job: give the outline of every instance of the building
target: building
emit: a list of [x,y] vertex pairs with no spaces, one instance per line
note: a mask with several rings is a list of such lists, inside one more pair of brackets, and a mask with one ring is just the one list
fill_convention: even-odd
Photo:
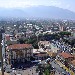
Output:
[[60,61],[60,62],[66,66],[70,66],[68,65],[73,59],[74,61],[74,58],[71,54],[64,52],[60,53],[56,56],[56,59]]
[[39,41],[38,44],[39,48],[51,49],[50,48],[50,42],[48,41]]
[[13,45],[7,46],[6,53],[7,63],[9,64],[14,63],[17,59],[17,62],[20,62],[23,61],[21,62],[30,61],[30,57],[33,56],[33,48],[31,44],[15,44]]
[[8,45],[13,44],[17,44],[17,40],[13,35],[5,34],[5,40],[7,44]]
[[50,57],[51,56],[52,57],[56,57],[57,54],[60,49],[55,46],[51,43],[50,45],[50,49],[46,49],[46,50]]
[[71,51],[71,52],[74,57],[75,60],[75,49],[74,47]]
[[15,35],[16,39],[26,38],[25,37],[25,33],[21,32],[23,33],[18,33]]
[[48,56],[47,52],[42,49],[33,49],[33,57],[37,60],[43,60],[47,58]]
[[73,61],[72,60],[70,64],[70,68],[74,73],[75,71],[75,60],[74,60]]
[[48,55],[53,58],[56,57],[57,53],[47,50]]
[[59,48],[58,48],[48,41],[40,41],[38,44],[39,48],[45,49],[43,50],[46,51],[48,55],[52,57],[56,57],[57,53],[59,50]]
[[64,27],[63,26],[59,26],[59,31],[63,31]]

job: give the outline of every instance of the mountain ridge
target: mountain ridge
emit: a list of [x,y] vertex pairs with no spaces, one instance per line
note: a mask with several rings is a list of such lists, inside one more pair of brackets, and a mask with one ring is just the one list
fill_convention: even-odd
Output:
[[49,18],[52,19],[50,18],[59,19],[75,19],[75,13],[69,10],[60,8],[59,7],[49,6],[34,6],[36,7],[31,6],[33,7],[19,8],[0,8],[0,17],[15,17],[28,18]]

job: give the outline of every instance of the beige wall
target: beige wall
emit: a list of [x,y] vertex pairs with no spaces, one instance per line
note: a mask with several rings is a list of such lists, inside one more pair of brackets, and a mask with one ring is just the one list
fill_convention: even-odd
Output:
[[[29,48],[27,49],[16,50],[12,50],[12,58],[13,59],[22,58],[20,57],[25,58],[28,60],[30,60],[30,58],[28,59],[27,57],[33,56],[33,49],[31,48]],[[7,56],[7,60],[10,61],[8,60],[9,58],[10,59],[11,59],[11,55],[10,57],[11,53],[11,52],[6,52]],[[9,51],[11,51],[10,49]]]

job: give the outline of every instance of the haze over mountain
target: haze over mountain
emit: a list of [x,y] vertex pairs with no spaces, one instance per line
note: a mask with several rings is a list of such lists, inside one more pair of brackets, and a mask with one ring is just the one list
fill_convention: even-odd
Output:
[[69,10],[56,7],[52,6],[34,6],[36,7],[32,6],[34,7],[19,8],[0,8],[0,17],[15,17],[28,18],[49,18],[52,19],[50,18],[55,19],[75,19],[75,13]]

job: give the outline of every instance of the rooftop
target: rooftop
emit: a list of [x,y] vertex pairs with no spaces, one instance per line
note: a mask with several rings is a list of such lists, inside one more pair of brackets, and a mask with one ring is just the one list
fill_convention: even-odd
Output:
[[68,58],[73,57],[71,54],[64,52],[60,53],[59,55],[65,58]]
[[33,47],[32,46],[31,44],[13,44],[15,45],[11,45],[6,48],[9,49],[21,49]]
[[40,52],[38,53],[42,52],[46,52],[41,48],[39,49],[33,49],[33,53]]
[[50,43],[49,41],[40,41],[39,43],[47,45],[51,44]]

